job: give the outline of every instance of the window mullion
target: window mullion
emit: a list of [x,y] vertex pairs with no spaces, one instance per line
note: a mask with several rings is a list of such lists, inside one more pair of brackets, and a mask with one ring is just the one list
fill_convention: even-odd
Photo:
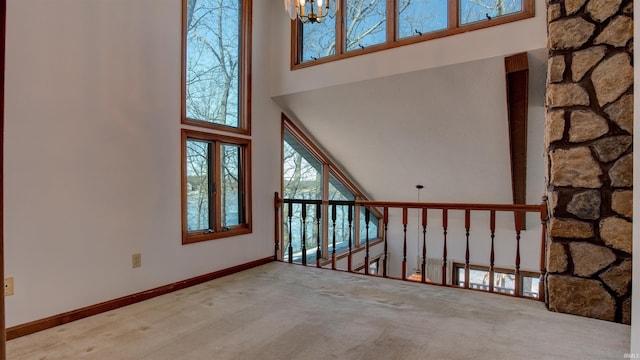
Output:
[[459,27],[459,0],[448,0],[448,27],[449,29],[453,29]]
[[237,161],[238,165],[238,174],[237,172],[238,180],[238,203],[239,207],[238,212],[238,224],[244,224],[246,219],[244,209],[246,209],[245,202],[245,192],[244,169],[244,160],[243,151],[239,150],[238,155]]
[[336,6],[338,7],[339,11],[336,12],[336,55],[344,54],[345,50],[345,45],[344,40],[345,36],[344,19],[344,15],[346,8],[346,0],[335,0]]
[[213,213],[213,217],[212,222],[214,231],[218,232],[222,230],[221,222],[222,210],[221,212],[222,206],[221,197],[222,189],[219,188],[222,186],[221,165],[221,149],[220,142],[212,142],[211,144],[212,150],[210,151],[211,181],[213,191],[210,203],[211,203],[213,207],[209,213]]
[[396,4],[398,0],[386,0],[386,20],[387,24],[386,33],[386,42],[390,43],[394,42],[397,38],[397,28],[396,21],[397,17],[396,14],[397,8],[397,4]]
[[[329,207],[326,203],[322,205],[322,217],[321,221],[322,235],[322,250],[323,258],[327,258],[328,253],[329,233]],[[323,182],[322,187],[323,191],[322,198],[323,201],[329,201],[329,164],[325,163],[323,165]]]
[[298,63],[298,64],[303,62],[302,56],[303,40],[302,36],[303,32],[302,22],[296,18],[296,20],[291,22],[292,23],[291,28],[292,39],[291,50],[291,55],[293,62],[291,63]]

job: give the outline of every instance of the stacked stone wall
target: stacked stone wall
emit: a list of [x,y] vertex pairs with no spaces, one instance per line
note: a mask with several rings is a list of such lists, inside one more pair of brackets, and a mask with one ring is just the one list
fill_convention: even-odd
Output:
[[630,324],[631,285],[632,203],[633,179],[632,175],[633,107],[633,0],[549,0],[547,10],[549,51],[546,102],[545,138],[548,202],[550,214],[547,247],[547,303],[551,310]]

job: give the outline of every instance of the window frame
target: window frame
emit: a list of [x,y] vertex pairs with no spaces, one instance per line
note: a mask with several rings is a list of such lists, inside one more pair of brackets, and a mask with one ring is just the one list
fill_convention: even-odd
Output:
[[[357,201],[369,200],[366,196],[302,130],[298,127],[282,112],[281,145],[281,153],[280,157],[281,161],[281,193],[284,199],[284,183],[283,178],[284,164],[283,160],[284,148],[285,132],[289,132],[293,139],[297,141],[313,156],[322,164],[323,190],[322,199],[323,207],[322,214],[329,214],[328,196],[329,190],[329,173],[354,195],[355,199],[352,235],[352,254],[365,248],[366,241],[360,242],[359,237],[360,213],[361,205],[357,204]],[[321,262],[326,261],[330,256],[328,249],[329,247],[329,216],[324,216],[321,218],[322,240],[322,255]],[[377,208],[369,208],[371,216],[378,219],[378,224],[382,223],[382,214]],[[378,242],[382,241],[382,227],[378,226],[377,236],[369,240],[370,246]],[[281,242],[284,238],[284,212],[281,212],[280,226]],[[283,243],[280,248],[279,258],[284,259],[286,248]],[[346,249],[335,253],[337,258],[346,254],[350,250]]]
[[213,123],[187,117],[187,103],[186,90],[187,73],[186,69],[187,63],[187,4],[188,0],[182,0],[182,24],[181,59],[181,124],[201,127],[244,135],[251,135],[251,52],[252,8],[252,0],[237,0],[241,8],[240,12],[241,16],[239,34],[240,40],[239,53],[240,51],[239,82],[238,127]]
[[[252,206],[251,183],[251,139],[235,137],[187,129],[181,129],[181,201],[182,223],[182,245],[252,233]],[[242,165],[241,184],[243,194],[242,199],[242,224],[230,226],[225,230],[222,225],[222,192],[217,190],[213,191],[213,195],[209,202],[214,208],[214,225],[211,233],[200,230],[188,232],[187,195],[186,189],[187,185],[187,152],[186,148],[188,140],[192,140],[213,143],[214,148],[219,150],[222,145],[226,144],[239,146],[241,152],[240,156]],[[215,183],[219,183],[222,175],[218,157],[221,152],[215,151],[213,174]]]
[[302,24],[299,19],[291,20],[291,70],[295,70],[352,57],[412,44],[500,25],[530,18],[535,17],[535,0],[522,0],[522,11],[485,20],[472,22],[462,25],[459,19],[460,0],[448,0],[448,9],[447,13],[448,27],[442,30],[435,31],[416,36],[399,39],[398,28],[397,0],[386,0],[386,42],[361,49],[347,51],[345,43],[346,39],[344,14],[341,10],[346,8],[346,0],[335,0],[340,2],[339,11],[335,16],[338,18],[336,22],[336,54],[312,60],[302,62],[302,46],[303,42]]
[[[524,271],[520,270],[519,273],[520,282],[519,280],[520,288],[518,289],[514,289],[514,294],[495,291],[495,287],[493,293],[503,295],[539,300],[540,293],[538,293],[538,297],[529,296],[524,294],[524,278],[539,278],[541,274],[530,271]],[[453,262],[452,265],[452,285],[455,287],[460,287],[464,288],[464,280],[462,285],[457,285],[461,282],[458,270],[465,270],[465,263]],[[507,268],[495,267],[493,268],[494,273],[500,273],[515,276],[515,270]],[[485,272],[490,272],[490,267],[485,265],[481,265],[469,264],[469,270],[473,270]],[[470,288],[469,289],[477,291],[481,291],[489,293],[489,290]]]

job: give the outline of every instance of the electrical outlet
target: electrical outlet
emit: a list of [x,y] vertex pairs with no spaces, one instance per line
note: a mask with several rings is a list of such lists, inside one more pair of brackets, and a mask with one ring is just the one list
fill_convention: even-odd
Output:
[[7,277],[6,279],[5,277],[4,294],[6,296],[14,295],[14,278],[12,277]]
[[132,267],[135,268],[141,267],[141,253],[134,253],[132,256]]

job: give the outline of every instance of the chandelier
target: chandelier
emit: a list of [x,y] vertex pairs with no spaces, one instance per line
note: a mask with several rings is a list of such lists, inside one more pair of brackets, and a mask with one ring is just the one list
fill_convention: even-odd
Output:
[[[331,0],[284,0],[285,9],[292,20],[299,18],[304,23],[316,23],[321,22],[323,18],[327,16],[329,12],[329,1]],[[323,3],[326,1],[326,5]]]

